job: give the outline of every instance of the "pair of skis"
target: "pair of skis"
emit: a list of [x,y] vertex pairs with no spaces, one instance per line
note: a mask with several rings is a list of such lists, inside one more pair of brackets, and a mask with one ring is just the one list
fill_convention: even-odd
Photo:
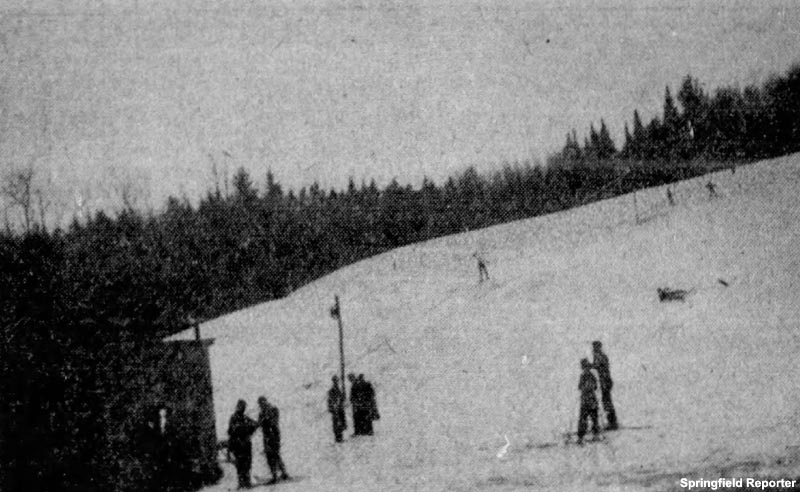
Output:
[[590,433],[585,436],[583,440],[579,440],[577,433],[573,431],[567,432],[562,435],[565,445],[579,445],[589,443],[597,443],[606,441],[610,432],[616,433],[627,430],[640,430],[651,429],[653,425],[645,425],[643,426],[620,426],[615,429],[608,429],[601,431],[596,434]]

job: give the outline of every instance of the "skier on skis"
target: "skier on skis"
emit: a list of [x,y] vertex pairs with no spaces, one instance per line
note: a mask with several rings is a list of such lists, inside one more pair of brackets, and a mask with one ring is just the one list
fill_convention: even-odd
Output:
[[258,400],[260,411],[258,422],[262,429],[262,433],[264,446],[264,450],[268,466],[272,475],[272,480],[267,484],[272,484],[277,482],[279,477],[277,472],[280,472],[280,479],[287,480],[290,478],[285,469],[285,466],[280,455],[281,438],[279,424],[279,412],[278,408],[270,404],[265,396],[260,396]]
[[601,399],[606,416],[607,424],[606,430],[618,430],[618,424],[614,406],[612,401],[611,392],[613,384],[610,373],[609,359],[602,349],[602,343],[599,341],[593,341],[593,362],[592,367],[597,371],[601,393]]
[[706,189],[708,190],[709,194],[709,198],[711,199],[715,198],[719,196],[716,190],[716,187],[714,183],[710,180],[709,180],[706,185]]
[[585,357],[581,362],[582,373],[580,377],[578,386],[581,396],[580,410],[577,434],[578,444],[582,444],[585,435],[587,430],[587,420],[591,419],[592,423],[592,431],[595,436],[599,434],[598,417],[598,406],[596,397],[597,381],[591,371],[592,365]]
[[481,283],[485,280],[489,281],[489,276],[487,267],[484,259],[476,252],[472,256],[476,259],[479,273],[479,283]]

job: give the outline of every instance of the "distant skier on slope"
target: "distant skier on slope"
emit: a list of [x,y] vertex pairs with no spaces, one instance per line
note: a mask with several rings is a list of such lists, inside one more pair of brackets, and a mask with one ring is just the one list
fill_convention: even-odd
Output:
[[601,393],[601,399],[606,416],[607,424],[606,430],[618,430],[618,424],[614,406],[612,401],[611,390],[613,386],[613,382],[610,375],[610,368],[609,359],[602,349],[602,343],[599,341],[593,341],[593,362],[592,367],[597,371]]
[[489,281],[489,276],[488,271],[485,260],[476,252],[472,255],[476,260],[479,273],[479,284],[485,280]]
[[336,376],[332,376],[332,385],[328,392],[328,398],[327,402],[329,414],[331,412],[333,430],[336,442],[342,442],[342,436],[343,432],[347,427],[344,407],[345,397],[339,385],[339,378]]
[[714,183],[713,183],[710,179],[706,185],[706,187],[709,192],[709,199],[713,199],[719,196],[716,190],[716,187]]
[[591,372],[592,365],[585,357],[581,362],[582,373],[579,380],[578,388],[581,394],[579,420],[577,434],[578,440],[578,444],[582,444],[585,435],[587,430],[587,420],[591,419],[592,423],[592,431],[595,436],[599,434],[598,417],[598,406],[595,392],[597,388],[597,382],[594,376]]

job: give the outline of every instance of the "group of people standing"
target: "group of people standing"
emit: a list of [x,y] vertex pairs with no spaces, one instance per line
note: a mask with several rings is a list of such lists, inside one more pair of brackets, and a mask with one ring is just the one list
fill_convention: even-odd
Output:
[[236,466],[238,478],[238,488],[248,488],[252,486],[250,474],[252,463],[252,448],[251,437],[260,427],[262,431],[265,457],[273,478],[267,483],[276,483],[279,479],[286,480],[290,478],[286,471],[280,452],[281,439],[279,424],[279,409],[271,404],[263,395],[257,400],[260,410],[258,420],[254,420],[245,413],[247,403],[243,400],[238,400],[235,411],[229,421],[228,436],[229,434],[228,449],[233,455]]
[[[279,423],[279,410],[262,395],[257,401],[260,411],[258,419],[254,420],[246,414],[247,403],[243,400],[239,400],[229,421],[228,432],[228,451],[233,455],[237,472],[239,489],[252,487],[251,475],[252,461],[252,435],[260,428],[262,432],[266,461],[273,478],[268,483],[275,483],[279,480],[286,480],[290,479],[280,454],[281,438]],[[380,419],[373,385],[365,379],[363,373],[357,376],[351,373],[347,376],[351,384],[350,399],[353,415],[354,435],[373,435],[373,421]],[[328,391],[328,409],[333,418],[333,428],[336,441],[341,442],[343,432],[347,427],[344,409],[345,405],[344,388],[340,388],[338,377],[334,376],[332,388]]]
[[[607,425],[605,430],[617,430],[619,427],[611,395],[611,391],[613,384],[610,373],[609,359],[602,349],[602,343],[598,341],[593,341],[593,363],[585,358],[581,360],[582,371],[578,386],[581,396],[581,400],[577,434],[579,444],[583,442],[583,438],[586,434],[588,421],[591,420],[593,434],[597,435],[600,431],[598,419],[598,404],[596,394],[599,378],[599,385],[603,407],[606,417]],[[593,375],[592,370],[597,371],[597,378]]]
[[[356,375],[350,372],[348,379],[351,385],[350,398],[354,431],[353,436],[368,435],[373,435],[373,421],[381,418],[377,408],[376,398],[373,385],[365,379],[363,374]],[[344,408],[346,399],[343,387],[340,387],[338,376],[332,376],[332,386],[328,392],[328,410],[331,414],[334,437],[336,442],[343,442],[343,433],[347,426]]]
[[[247,403],[240,399],[229,422],[228,435],[228,448],[235,458],[239,488],[251,488],[252,446],[251,437],[258,429],[262,430],[266,460],[272,476],[270,483],[290,479],[280,455],[279,410],[261,395],[257,400],[260,410],[258,419],[254,420],[245,413]],[[577,433],[578,443],[582,443],[590,420],[594,435],[599,434],[597,388],[599,387],[607,424],[605,430],[618,430],[618,423],[611,395],[612,383],[609,360],[603,351],[601,341],[593,341],[593,362],[585,358],[580,361],[582,370],[578,386],[580,393],[580,410]],[[351,373],[347,376],[350,383],[350,401],[354,431],[353,436],[373,435],[373,421],[380,419],[373,385],[361,375]],[[332,417],[332,424],[335,441],[342,442],[347,425],[345,413],[346,390],[337,376],[333,376],[327,399],[328,410]]]

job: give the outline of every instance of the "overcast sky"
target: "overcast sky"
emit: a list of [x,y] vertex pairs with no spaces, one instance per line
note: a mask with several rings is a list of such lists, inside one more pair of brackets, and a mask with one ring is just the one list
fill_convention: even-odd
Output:
[[33,163],[41,181],[61,210],[118,206],[120,187],[131,187],[143,205],[160,207],[168,194],[194,198],[213,185],[213,166],[222,175],[244,165],[261,184],[268,167],[285,186],[296,188],[318,180],[324,187],[342,187],[349,178],[419,184],[424,174],[439,181],[471,164],[486,171],[505,161],[542,158],[562,145],[565,133],[574,127],[582,134],[603,116],[619,144],[623,126],[637,107],[647,118],[660,112],[665,84],[675,88],[688,72],[711,88],[724,84],[762,83],[769,74],[782,71],[800,59],[800,4],[792,1],[615,1],[404,2],[363,0],[328,2],[196,1],[83,2],[7,0],[0,9],[0,155],[4,171]]

